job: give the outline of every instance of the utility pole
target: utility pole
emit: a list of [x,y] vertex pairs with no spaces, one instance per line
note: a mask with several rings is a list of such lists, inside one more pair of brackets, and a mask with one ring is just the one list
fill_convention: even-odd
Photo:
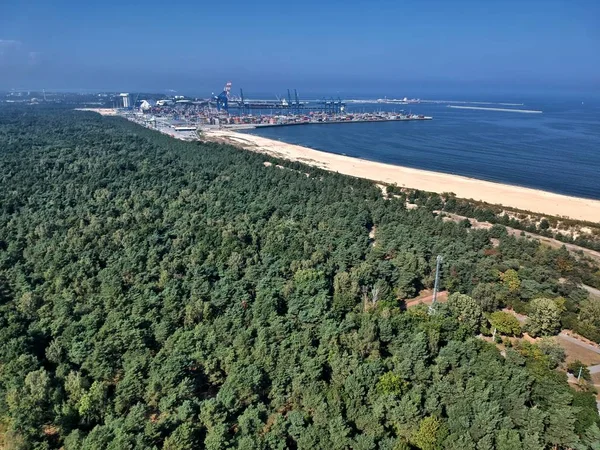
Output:
[[583,366],[580,366],[579,375],[578,373],[577,381],[579,384],[581,376],[582,372],[582,370]]
[[435,306],[439,289],[440,266],[443,260],[442,256],[438,255],[436,259],[436,270],[434,286],[433,297],[431,305],[429,307],[428,311],[430,315],[434,314],[435,312]]

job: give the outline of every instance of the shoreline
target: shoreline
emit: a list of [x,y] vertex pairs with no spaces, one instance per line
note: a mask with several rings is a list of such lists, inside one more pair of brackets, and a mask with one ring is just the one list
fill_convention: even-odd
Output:
[[438,193],[451,192],[460,198],[474,200],[547,215],[600,223],[600,200],[596,200],[570,196],[524,187],[487,181],[463,176],[412,168],[362,159],[336,154],[249,134],[244,134],[225,129],[203,131],[203,139],[230,144],[237,147],[283,159],[300,162],[326,170],[373,181],[397,185],[401,187],[416,189]]

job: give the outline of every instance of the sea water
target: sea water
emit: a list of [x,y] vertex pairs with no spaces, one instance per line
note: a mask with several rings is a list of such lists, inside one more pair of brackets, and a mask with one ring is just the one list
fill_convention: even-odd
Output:
[[[348,104],[347,112],[404,110],[412,113],[433,116],[433,121],[424,121],[313,125],[252,129],[250,133],[329,152],[398,165],[465,176],[502,183],[517,185],[574,196],[600,199],[600,100],[596,98],[588,102],[580,98],[564,98],[553,100],[532,97],[525,99],[496,99],[485,105],[473,103],[368,104],[360,103]],[[448,108],[447,104],[523,109],[544,111],[538,114]],[[501,106],[505,102],[524,103],[519,106]]]

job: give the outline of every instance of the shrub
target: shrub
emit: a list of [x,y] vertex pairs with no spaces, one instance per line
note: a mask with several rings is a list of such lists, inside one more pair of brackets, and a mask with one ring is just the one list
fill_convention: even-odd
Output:
[[591,381],[591,375],[588,367],[584,365],[581,361],[576,360],[568,364],[567,368],[568,372],[572,374],[576,377],[578,377],[581,370],[581,378],[587,381]]
[[517,318],[512,314],[501,311],[498,311],[491,314],[489,320],[491,325],[500,333],[506,335],[513,336],[517,336],[521,334],[521,327],[519,322]]

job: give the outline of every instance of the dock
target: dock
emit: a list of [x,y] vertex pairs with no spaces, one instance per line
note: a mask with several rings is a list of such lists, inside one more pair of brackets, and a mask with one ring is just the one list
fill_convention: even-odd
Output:
[[287,96],[276,96],[277,101],[271,100],[247,99],[240,88],[240,97],[231,95],[231,85],[229,81],[220,94],[209,99],[188,99],[181,96],[155,101],[143,101],[139,108],[117,108],[118,114],[145,126],[181,136],[193,135],[197,130],[222,129],[248,129],[302,125],[313,125],[357,123],[404,122],[432,120],[432,117],[404,111],[372,111],[368,112],[348,111],[344,100],[339,98],[325,97],[320,100],[300,100],[297,90],[287,90]]
[[342,120],[312,121],[293,122],[275,123],[272,124],[268,123],[264,124],[260,123],[259,124],[227,125],[223,125],[222,128],[233,129],[248,129],[267,128],[289,126],[316,125],[338,124],[365,123],[396,122],[423,121],[432,120],[434,117],[426,116],[417,116],[413,117],[405,116],[403,117],[392,118],[372,119]]
[[150,116],[139,114],[124,114],[123,117],[152,129],[156,129],[171,135],[194,137],[196,130],[226,129],[233,130],[248,130],[252,129],[310,125],[329,125],[371,123],[397,122],[429,121],[434,118],[429,116],[410,114],[384,113],[362,113],[342,115],[334,115],[321,113],[307,116],[285,115],[244,116],[222,117],[218,120],[209,122],[189,122],[185,124],[168,117]]

